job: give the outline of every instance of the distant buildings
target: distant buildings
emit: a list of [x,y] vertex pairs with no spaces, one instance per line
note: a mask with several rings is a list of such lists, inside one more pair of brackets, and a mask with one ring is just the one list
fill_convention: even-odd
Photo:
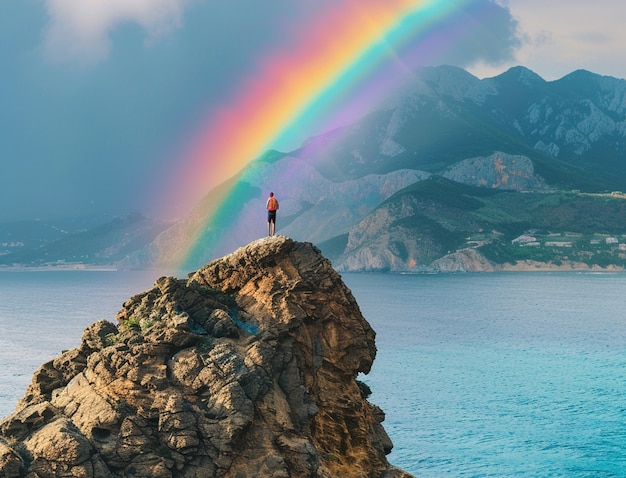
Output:
[[512,244],[516,244],[520,246],[539,246],[541,245],[539,241],[537,241],[536,237],[528,235],[522,235],[512,240]]
[[[517,245],[521,247],[530,246],[540,246],[570,248],[574,247],[574,242],[570,240],[556,240],[554,239],[562,237],[565,239],[579,238],[583,235],[571,233],[563,233],[565,234],[553,233],[547,234],[543,241],[534,235],[529,234],[525,234],[521,235],[511,241],[512,245]],[[602,235],[597,235],[589,240],[589,245],[601,247],[602,242],[611,247],[617,246],[620,251],[626,251],[626,244],[621,242],[618,238],[610,236],[602,239]],[[544,240],[550,238],[550,240]]]

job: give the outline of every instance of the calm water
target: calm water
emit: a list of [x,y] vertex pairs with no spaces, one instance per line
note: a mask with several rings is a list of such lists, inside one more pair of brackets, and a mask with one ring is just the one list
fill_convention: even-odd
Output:
[[[385,426],[395,444],[389,461],[419,477],[484,477],[533,476],[593,477],[626,476],[626,274],[526,273],[426,275],[348,274],[342,275],[377,334],[378,355],[372,373],[361,378],[374,390],[370,400],[383,408],[387,415]],[[78,345],[84,326],[102,318],[112,321],[124,300],[150,287],[159,274],[154,273],[59,271],[55,272],[0,272],[0,416],[10,414],[37,367],[63,350]]]
[[371,399],[388,413],[385,426],[396,446],[389,460],[420,477],[464,476],[479,477],[531,476],[536,477],[626,477],[626,274],[531,273],[503,274],[446,275],[343,275],[364,313],[377,332],[378,355],[371,375],[362,378],[374,390]]

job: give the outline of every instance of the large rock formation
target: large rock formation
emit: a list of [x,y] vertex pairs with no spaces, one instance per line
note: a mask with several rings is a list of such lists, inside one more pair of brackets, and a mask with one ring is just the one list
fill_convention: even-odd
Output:
[[39,368],[14,414],[0,422],[0,476],[7,477],[374,477],[394,478],[411,476],[389,464],[385,456],[393,447],[381,424],[385,414],[365,399],[367,387],[355,380],[359,372],[368,373],[375,356],[375,333],[361,314],[355,299],[326,259],[312,245],[277,236],[255,242],[200,269],[186,280],[162,276],[151,290],[130,298],[117,315],[118,325],[101,320],[85,329],[80,347],[66,352]]

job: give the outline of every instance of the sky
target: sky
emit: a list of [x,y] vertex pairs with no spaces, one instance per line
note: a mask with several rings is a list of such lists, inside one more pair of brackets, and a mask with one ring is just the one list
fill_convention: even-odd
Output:
[[[153,217],[170,218],[185,214],[202,195],[225,180],[266,149],[294,150],[305,138],[353,120],[373,106],[377,95],[365,94],[368,76],[392,77],[384,69],[393,63],[407,72],[419,66],[447,64],[463,67],[480,78],[495,76],[516,65],[526,66],[550,82],[581,68],[603,75],[626,78],[623,46],[626,42],[626,10],[614,8],[614,0],[583,1],[579,0],[413,0],[228,0],[3,0],[0,6],[0,222],[91,214],[125,214],[137,211]],[[422,9],[400,28],[394,23],[415,5],[432,3],[432,7]],[[308,118],[302,116],[313,109],[312,98],[318,110]],[[290,90],[293,82],[302,83],[297,93]],[[310,78],[311,89],[303,88]],[[251,140],[257,129],[260,138]]]

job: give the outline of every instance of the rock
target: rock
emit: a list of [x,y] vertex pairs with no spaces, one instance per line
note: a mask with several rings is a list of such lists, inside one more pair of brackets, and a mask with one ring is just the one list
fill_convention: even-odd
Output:
[[530,158],[520,155],[513,155],[502,152],[497,152],[487,157],[478,157],[466,159],[452,165],[443,172],[442,176],[460,183],[490,188],[521,191],[536,190],[547,190],[547,185],[543,178],[536,174],[534,170],[534,164]]
[[2,470],[2,476],[8,478],[19,478],[21,475],[21,471],[23,467],[23,461],[20,455],[6,443],[2,440],[0,440],[0,470]]
[[466,248],[454,252],[432,262],[425,270],[428,272],[492,272],[496,270],[496,266],[485,258],[478,250],[471,248]]
[[152,289],[130,298],[117,315],[118,326],[102,320],[85,329],[80,346],[41,366],[13,414],[0,422],[0,476],[13,477],[265,477],[369,477],[406,478],[411,476],[391,466],[385,458],[393,446],[382,426],[384,412],[366,400],[366,394],[356,381],[357,374],[369,372],[376,354],[375,333],[363,317],[354,298],[330,264],[313,245],[277,236],[259,240],[205,266],[184,280],[171,277],[159,278]]

